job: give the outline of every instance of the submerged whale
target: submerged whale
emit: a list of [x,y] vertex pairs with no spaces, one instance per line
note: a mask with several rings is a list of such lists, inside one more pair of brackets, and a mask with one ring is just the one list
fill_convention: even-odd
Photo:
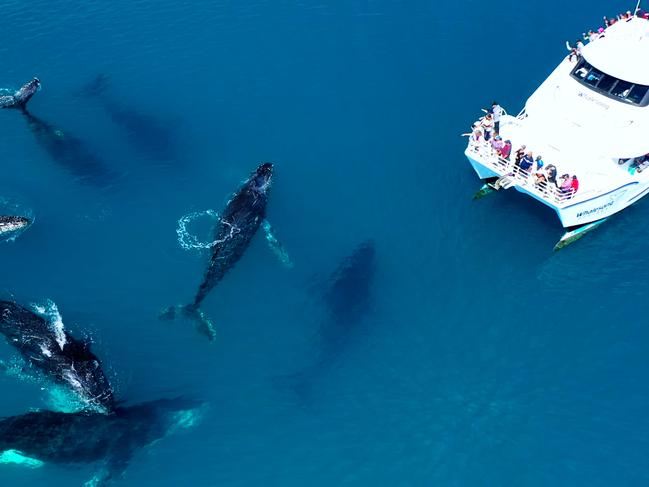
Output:
[[79,181],[102,187],[109,186],[117,181],[117,174],[106,166],[104,162],[89,149],[82,140],[75,136],[63,131],[51,124],[35,116],[23,107],[23,113],[27,120],[29,129],[51,158],[75,176]]
[[163,319],[173,319],[179,312],[186,317],[196,321],[199,331],[207,335],[210,340],[215,339],[215,330],[213,325],[200,308],[201,304],[211,290],[215,287],[242,256],[256,232],[264,221],[268,197],[273,175],[273,165],[269,163],[262,163],[248,178],[230,200],[221,214],[214,230],[214,245],[212,249],[211,257],[203,279],[192,303],[184,306],[176,306],[168,308],[159,316]]
[[37,411],[0,420],[0,463],[11,463],[33,468],[49,463],[68,465],[101,463],[101,470],[84,485],[96,487],[108,485],[119,478],[128,466],[133,455],[140,449],[155,442],[174,430],[194,426],[203,403],[186,399],[169,399],[149,402],[129,407],[119,407],[110,415],[83,412],[67,413],[48,411]]
[[22,230],[29,226],[31,222],[28,218],[20,216],[0,216],[0,236],[17,231]]
[[173,161],[178,159],[178,152],[174,142],[174,133],[168,129],[157,120],[150,116],[140,113],[127,104],[119,101],[118,97],[110,96],[107,92],[109,81],[107,75],[99,74],[82,91],[82,95],[95,99],[115,124],[122,128],[134,148],[158,161],[165,162]]
[[8,343],[17,349],[25,363],[32,369],[41,373],[56,383],[66,386],[88,407],[108,414],[116,407],[112,388],[102,369],[100,361],[92,352],[88,343],[77,340],[64,329],[61,322],[51,322],[30,310],[10,301],[0,301],[0,332],[5,336]]
[[372,286],[376,263],[376,252],[374,242],[369,239],[357,246],[351,254],[344,259],[330,277],[328,288],[324,294],[324,299],[328,309],[331,323],[347,328],[351,327],[360,322],[372,305]]
[[77,137],[62,131],[53,125],[31,114],[27,109],[27,103],[40,88],[41,84],[39,78],[35,78],[21,87],[14,95],[8,95],[0,97],[0,108],[12,108],[19,109],[25,117],[30,130],[40,144],[50,156],[54,160],[76,176],[79,180],[100,186],[107,186],[117,181],[116,173],[111,170],[91,151],[87,147],[83,141]]
[[308,398],[315,380],[332,367],[339,356],[349,345],[351,341],[358,338],[363,321],[373,305],[373,294],[372,290],[376,268],[376,251],[373,241],[369,240],[360,244],[338,266],[330,276],[323,297],[327,312],[327,317],[319,327],[319,346],[315,361],[303,370],[288,377],[292,389],[304,399]]

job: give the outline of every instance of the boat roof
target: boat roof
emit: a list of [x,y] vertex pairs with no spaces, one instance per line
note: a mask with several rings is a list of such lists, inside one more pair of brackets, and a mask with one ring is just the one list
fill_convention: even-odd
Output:
[[600,37],[582,48],[582,53],[585,59],[592,65],[610,75],[629,82],[645,85],[649,85],[649,41],[649,20],[635,16],[627,20],[619,21],[608,27]]
[[[580,82],[570,74],[578,62],[567,57],[530,97],[525,106],[528,117],[522,123],[528,127],[528,134],[537,135],[559,149],[565,156],[573,160],[610,158],[614,159],[636,157],[649,153],[649,106],[639,106],[606,96]],[[619,21],[606,29],[601,37],[583,47],[583,58],[598,70],[622,80],[649,85],[649,29],[649,20],[637,16],[625,21]]]

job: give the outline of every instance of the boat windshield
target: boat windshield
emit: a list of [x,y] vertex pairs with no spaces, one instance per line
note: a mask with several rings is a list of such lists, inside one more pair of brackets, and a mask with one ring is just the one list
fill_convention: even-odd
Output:
[[610,98],[639,106],[645,106],[649,105],[649,86],[633,83],[619,79],[605,73],[589,64],[586,60],[582,58],[575,67],[571,73],[573,77],[582,84]]

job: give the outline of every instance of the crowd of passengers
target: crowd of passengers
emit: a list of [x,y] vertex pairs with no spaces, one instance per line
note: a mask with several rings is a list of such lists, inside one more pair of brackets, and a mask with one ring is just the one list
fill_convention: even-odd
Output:
[[[575,41],[575,45],[572,45],[566,40],[566,47],[570,52],[569,57],[571,61],[580,57],[584,45],[597,39],[604,36],[606,28],[607,28],[619,21],[625,21],[634,17],[630,10],[619,14],[613,18],[603,17],[603,26],[598,27],[596,30],[588,30],[588,32],[582,33],[582,38]],[[646,19],[649,19],[649,13],[641,9],[638,9],[635,16]]]
[[[533,177],[533,183],[539,190],[546,192],[549,188],[556,187],[558,194],[571,197],[579,190],[579,182],[576,175],[563,174],[559,178],[556,166],[550,164],[546,165],[540,155],[534,156],[532,151],[528,151],[524,144],[514,153],[513,172],[526,178]],[[474,124],[472,132],[464,135],[469,136],[471,145],[477,150],[481,147],[489,147],[501,160],[506,162],[508,167],[511,162],[512,150],[512,144],[510,140],[503,140],[499,133],[501,116],[503,115],[503,110],[495,100],[492,106],[478,122]]]

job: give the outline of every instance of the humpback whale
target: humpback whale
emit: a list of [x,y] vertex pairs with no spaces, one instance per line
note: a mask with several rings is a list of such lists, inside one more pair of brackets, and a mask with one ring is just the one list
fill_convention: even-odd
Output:
[[209,293],[215,287],[242,256],[265,217],[268,197],[273,175],[273,165],[269,163],[262,163],[242,185],[229,201],[220,216],[214,230],[214,245],[212,249],[210,261],[198,290],[192,303],[184,306],[176,306],[168,308],[160,314],[161,319],[173,319],[179,313],[197,322],[199,331],[207,335],[210,340],[215,340],[215,327],[199,307]]
[[174,133],[168,129],[154,118],[136,111],[127,104],[120,102],[118,98],[107,94],[109,79],[106,75],[100,74],[91,81],[82,91],[82,95],[95,99],[101,106],[113,123],[122,128],[133,147],[142,153],[150,156],[158,161],[170,162],[179,158],[174,142]]
[[33,312],[11,301],[0,301],[0,332],[5,336],[8,343],[17,349],[25,363],[32,369],[41,373],[56,383],[64,385],[77,395],[81,401],[89,407],[104,413],[110,413],[116,406],[111,386],[102,369],[100,361],[92,352],[88,343],[75,339],[63,327],[61,322],[52,322]]
[[0,216],[0,236],[9,233],[24,229],[30,224],[30,220],[28,218],[20,216]]
[[357,246],[351,254],[344,259],[329,279],[329,286],[324,295],[324,299],[327,306],[331,322],[344,327],[348,327],[360,322],[371,306],[372,300],[371,286],[375,272],[376,251],[373,241],[369,240]]
[[0,108],[11,108],[24,109],[27,103],[31,98],[40,88],[41,84],[39,78],[34,78],[26,83],[17,91],[12,95],[8,95],[0,96]]
[[103,187],[111,185],[117,180],[117,174],[108,168],[85,144],[82,140],[75,136],[61,130],[49,123],[33,115],[24,106],[22,112],[26,118],[30,130],[40,144],[50,156],[54,160],[76,176],[80,181]]
[[290,386],[301,398],[308,399],[314,380],[330,368],[343,350],[358,336],[360,327],[373,302],[372,287],[376,264],[376,253],[374,243],[370,239],[358,245],[351,254],[344,259],[328,279],[328,285],[323,297],[327,312],[327,317],[319,327],[319,349],[314,362],[303,370],[288,377]]
[[15,463],[34,468],[48,463],[73,465],[101,463],[101,471],[84,485],[96,487],[108,485],[119,479],[138,450],[157,441],[178,428],[188,428],[195,424],[203,405],[200,401],[179,398],[153,401],[130,407],[117,407],[112,415],[83,412],[73,413],[54,412],[43,410],[6,418],[0,421],[0,463]]
[[116,181],[116,174],[107,168],[103,162],[93,153],[88,149],[81,139],[62,131],[51,124],[31,114],[27,109],[27,103],[40,88],[41,84],[39,78],[34,78],[21,87],[15,94],[11,95],[0,96],[0,108],[13,108],[21,110],[27,121],[29,128],[41,145],[54,160],[66,168],[81,180],[100,186],[107,186]]

